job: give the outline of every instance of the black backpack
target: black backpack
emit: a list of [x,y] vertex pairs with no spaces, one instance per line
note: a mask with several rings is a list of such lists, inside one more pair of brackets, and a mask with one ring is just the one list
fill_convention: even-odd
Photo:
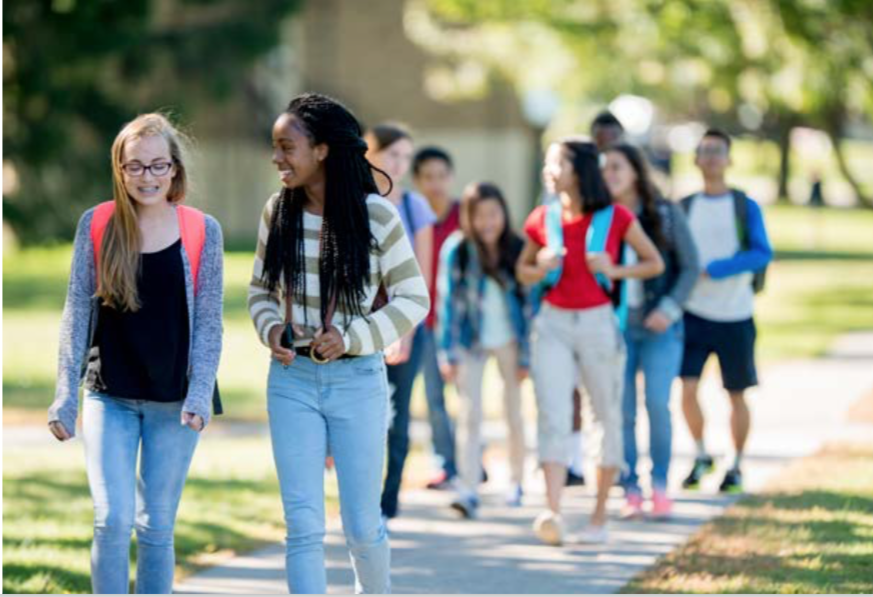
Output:
[[[741,250],[748,250],[750,246],[747,223],[748,205],[749,198],[742,190],[736,189],[731,189],[731,193],[733,198],[735,217],[737,229],[737,235]],[[764,289],[766,280],[767,266],[757,271],[753,272],[752,287],[755,294],[760,293]],[[682,199],[680,203],[686,215],[690,215],[691,205],[697,194],[692,194]]]

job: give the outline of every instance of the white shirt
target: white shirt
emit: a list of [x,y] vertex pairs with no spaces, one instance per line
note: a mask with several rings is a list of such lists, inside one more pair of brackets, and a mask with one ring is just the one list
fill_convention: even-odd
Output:
[[482,326],[480,334],[480,343],[483,349],[494,349],[502,347],[513,341],[514,336],[508,308],[504,290],[500,286],[491,276],[486,277],[482,304]]
[[[692,202],[688,220],[692,236],[697,246],[701,265],[705,268],[713,261],[732,257],[740,250],[733,198],[729,193],[718,197],[711,197],[700,193]],[[752,317],[754,308],[754,293],[751,285],[754,274],[748,272],[718,280],[707,278],[698,280],[685,306],[686,311],[709,320],[721,322],[733,322],[746,320]]]

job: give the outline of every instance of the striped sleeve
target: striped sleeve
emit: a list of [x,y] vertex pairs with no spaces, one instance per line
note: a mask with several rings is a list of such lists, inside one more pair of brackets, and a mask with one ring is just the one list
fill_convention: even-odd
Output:
[[274,206],[278,198],[278,194],[270,198],[264,208],[259,226],[257,245],[251,281],[249,285],[247,302],[250,316],[260,339],[263,344],[269,347],[269,334],[272,328],[278,325],[282,325],[284,320],[280,308],[281,304],[279,292],[269,290],[262,280],[266,247],[269,234],[269,226]]
[[382,309],[365,317],[356,317],[350,321],[343,334],[346,352],[352,355],[366,355],[380,351],[412,330],[424,320],[430,309],[429,292],[396,208],[389,202],[380,198],[369,200],[371,228],[378,243],[377,254],[381,281],[385,284],[389,301]]

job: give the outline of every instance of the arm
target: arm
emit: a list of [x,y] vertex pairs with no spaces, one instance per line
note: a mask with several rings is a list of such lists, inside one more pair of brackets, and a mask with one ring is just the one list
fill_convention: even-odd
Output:
[[516,265],[516,275],[519,281],[523,284],[529,286],[537,284],[547,275],[549,268],[542,267],[538,262],[537,257],[543,246],[528,238],[526,241]]
[[674,236],[674,249],[679,263],[680,271],[676,281],[670,292],[661,299],[657,309],[665,314],[671,323],[677,321],[682,315],[682,309],[699,277],[700,266],[697,248],[690,231],[685,215],[678,205],[672,204],[670,207],[672,216]]
[[713,279],[717,280],[747,272],[754,272],[762,269],[773,259],[773,252],[767,234],[761,209],[754,200],[748,199],[747,204],[747,232],[749,240],[749,248],[738,252],[730,258],[717,260],[707,264],[705,271]]
[[201,260],[198,291],[195,300],[193,329],[191,334],[192,348],[192,362],[187,395],[183,405],[183,411],[202,417],[204,427],[208,424],[211,414],[211,407],[221,353],[223,329],[222,323],[223,301],[223,237],[220,225],[214,218],[206,216],[206,239]]
[[445,242],[440,254],[440,265],[438,269],[437,288],[437,342],[439,361],[443,363],[455,364],[458,360],[455,348],[456,341],[454,332],[455,326],[452,298],[456,290],[454,282],[454,263],[461,240],[457,237],[452,237]]
[[91,309],[91,298],[96,291],[96,274],[92,242],[90,236],[91,221],[93,211],[89,211],[82,216],[78,224],[74,244],[71,272],[65,304],[61,321],[56,391],[54,401],[49,410],[49,422],[60,422],[69,438],[75,435],[79,399],[78,392],[83,362],[88,346]]
[[630,278],[647,279],[660,275],[664,270],[664,263],[655,245],[645,233],[639,221],[634,220],[626,231],[624,239],[634,250],[638,257],[638,263],[631,266],[617,266],[611,263],[611,257],[606,253],[599,253],[588,256],[589,267],[594,271],[602,272],[612,279],[625,279]]
[[267,242],[269,235],[269,226],[274,205],[278,198],[278,194],[268,201],[263,210],[261,220],[259,224],[258,238],[252,276],[248,291],[248,307],[250,316],[261,341],[264,345],[270,347],[270,332],[277,326],[283,326],[284,320],[280,312],[280,298],[278,290],[270,291],[262,281],[263,268]]
[[412,248],[396,210],[392,208],[390,220],[383,228],[370,221],[377,234],[379,269],[389,297],[389,302],[385,307],[365,317],[353,317],[342,334],[342,338],[346,353],[354,355],[366,355],[380,351],[415,328],[426,316],[431,305],[427,285],[417,262]]
[[429,225],[423,227],[416,232],[414,238],[414,252],[422,274],[426,280],[432,280],[432,262],[431,257],[433,249],[433,226]]

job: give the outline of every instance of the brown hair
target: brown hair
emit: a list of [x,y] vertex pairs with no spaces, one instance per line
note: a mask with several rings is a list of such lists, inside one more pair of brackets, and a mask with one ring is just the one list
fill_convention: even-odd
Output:
[[[481,266],[484,273],[503,285],[503,280],[500,274],[501,270],[510,277],[514,276],[515,260],[517,256],[514,245],[517,237],[512,230],[508,205],[499,187],[491,182],[475,182],[467,185],[463,192],[460,204],[460,213],[461,229],[464,237],[475,245]],[[497,255],[492,255],[487,252],[483,242],[479,239],[474,230],[472,222],[477,206],[488,200],[497,201],[503,211],[504,219],[504,228],[497,242]]]
[[167,197],[168,202],[176,204],[184,201],[188,187],[188,175],[184,160],[186,137],[172,125],[165,115],[152,113],[139,116],[124,126],[117,136],[111,148],[111,156],[113,176],[113,199],[115,203],[115,211],[106,228],[101,249],[99,283],[96,294],[108,305],[120,310],[137,311],[139,307],[137,288],[137,278],[140,262],[141,239],[138,226],[134,200],[129,195],[124,183],[123,162],[125,145],[130,140],[159,135],[167,141],[175,172]]
[[372,127],[367,133],[367,140],[370,141],[370,149],[375,152],[383,151],[401,139],[407,139],[412,140],[412,136],[408,128],[402,124],[395,122],[385,122]]

